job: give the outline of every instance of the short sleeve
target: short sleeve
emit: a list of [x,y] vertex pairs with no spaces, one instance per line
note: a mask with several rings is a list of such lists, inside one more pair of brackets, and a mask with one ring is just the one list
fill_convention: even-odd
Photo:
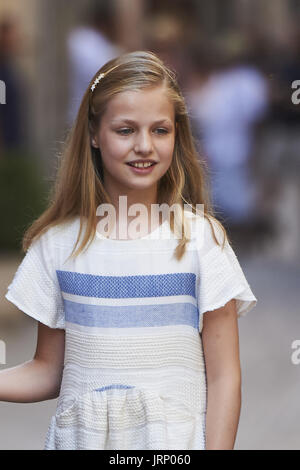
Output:
[[214,310],[223,306],[232,299],[236,299],[236,305],[238,318],[247,314],[257,304],[257,300],[253,293],[245,276],[235,253],[227,239],[223,249],[223,244],[224,236],[221,228],[213,219],[212,223],[216,237],[221,244],[220,246],[214,241],[210,225],[206,218],[204,220],[204,229],[201,233],[203,237],[197,249],[199,264],[198,308],[199,312],[199,329],[202,331],[203,313]]
[[37,239],[32,242],[16,272],[12,281],[9,285],[5,298],[14,304],[19,309],[28,315],[51,328],[65,329],[65,320],[63,300],[56,274],[54,258],[54,249],[51,242],[51,227]]

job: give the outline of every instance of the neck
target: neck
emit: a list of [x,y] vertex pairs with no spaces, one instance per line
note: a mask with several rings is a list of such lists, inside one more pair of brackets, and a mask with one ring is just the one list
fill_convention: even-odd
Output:
[[[137,217],[141,223],[147,224],[149,230],[155,229],[155,227],[151,226],[151,214],[152,204],[157,204],[157,187],[153,187],[140,190],[128,190],[121,192],[107,191],[112,201],[114,207],[117,226],[124,226],[128,227],[131,221]],[[136,213],[129,215],[130,211],[130,207],[135,204],[142,204],[142,210],[138,207],[136,208]],[[98,220],[102,220],[102,216],[98,216]],[[133,206],[131,210],[135,209]],[[158,222],[159,225],[160,220]]]

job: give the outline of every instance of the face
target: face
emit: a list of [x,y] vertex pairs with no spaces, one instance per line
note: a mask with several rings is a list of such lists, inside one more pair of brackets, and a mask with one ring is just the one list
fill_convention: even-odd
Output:
[[[92,140],[92,145],[100,148],[103,164],[104,186],[110,195],[126,194],[130,191],[139,193],[151,190],[155,191],[159,180],[166,172],[171,164],[175,141],[175,114],[174,107],[167,97],[163,87],[119,93],[110,100],[101,121],[99,130]],[[156,162],[153,166],[146,168],[135,168],[127,164],[137,161],[143,162]]]

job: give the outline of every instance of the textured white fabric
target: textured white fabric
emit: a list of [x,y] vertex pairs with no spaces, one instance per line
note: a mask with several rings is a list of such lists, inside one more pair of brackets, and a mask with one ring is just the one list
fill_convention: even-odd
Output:
[[[205,365],[201,336],[204,313],[224,305],[232,298],[237,299],[237,316],[245,315],[257,302],[230,245],[226,242],[224,251],[214,242],[208,221],[202,218],[197,221],[185,254],[180,262],[173,256],[178,240],[170,238],[170,226],[164,222],[160,240],[151,237],[159,231],[137,240],[114,240],[95,238],[90,246],[74,260],[67,260],[77,238],[79,227],[79,217],[70,222],[50,229],[30,247],[13,280],[5,297],[37,320],[53,328],[64,328],[66,333],[64,370],[56,412],[51,418],[45,441],[45,449],[182,449],[205,449],[206,385]],[[217,238],[222,242],[221,229],[214,223]]]
[[53,257],[55,252],[55,248],[52,243],[52,237],[53,229],[49,229],[47,233],[43,235],[37,240],[33,242],[16,272],[13,280],[8,287],[8,291],[5,297],[17,306],[22,311],[50,327],[64,329],[65,327],[65,322],[63,301],[53,263]]

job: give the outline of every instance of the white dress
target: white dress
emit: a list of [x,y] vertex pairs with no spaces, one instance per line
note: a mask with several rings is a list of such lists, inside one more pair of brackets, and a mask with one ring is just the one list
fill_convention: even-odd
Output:
[[[201,218],[192,227],[192,238],[182,259],[178,262],[173,253],[178,241],[172,234],[167,221],[148,236],[133,240],[119,240],[96,236],[86,251],[73,260],[66,260],[73,248],[79,229],[79,216],[73,221],[51,228],[30,246],[9,287],[5,297],[27,314],[50,327],[65,329],[65,361],[60,393],[55,414],[51,418],[45,440],[45,450],[106,449],[131,450],[142,449],[205,450],[206,376],[201,334],[204,313],[222,306],[235,297],[239,317],[245,314],[256,305],[257,300],[250,288],[231,246],[227,242],[224,250],[214,242],[208,220]],[[222,236],[219,227],[214,223],[216,234],[221,242]]]

